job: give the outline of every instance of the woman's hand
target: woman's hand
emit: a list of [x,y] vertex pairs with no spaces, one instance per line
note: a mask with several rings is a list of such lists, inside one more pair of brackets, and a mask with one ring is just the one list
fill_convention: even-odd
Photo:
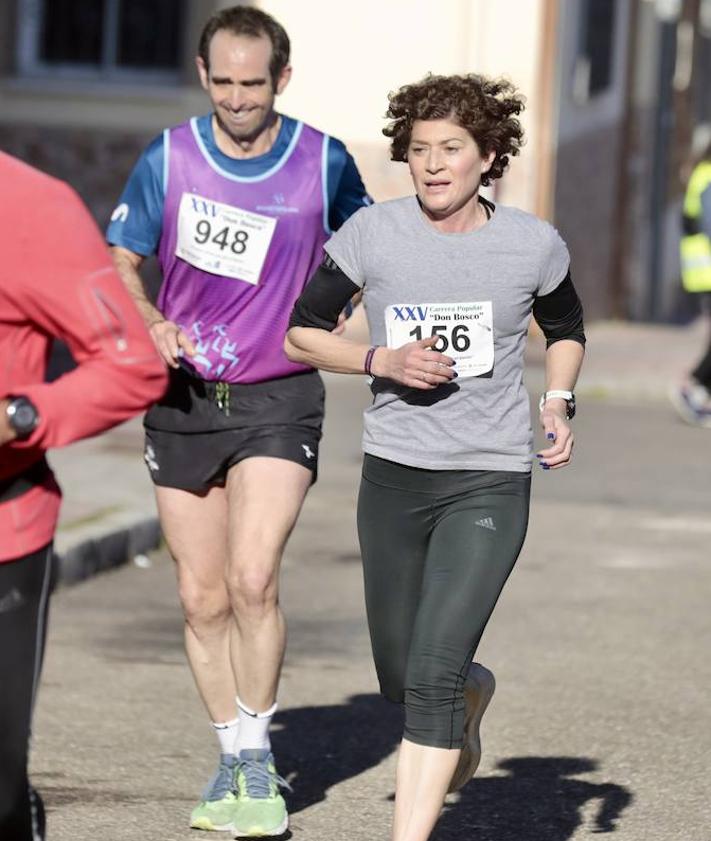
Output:
[[197,351],[193,344],[184,332],[173,321],[161,320],[150,325],[149,330],[150,335],[161,357],[168,366],[175,369],[179,368],[179,359],[181,350],[190,357],[195,356]]
[[432,390],[458,376],[454,370],[455,361],[449,357],[432,349],[440,337],[433,336],[426,339],[406,344],[397,349],[381,347],[376,350],[371,364],[371,371],[374,376],[387,378],[406,386],[422,390]]
[[536,455],[543,470],[556,469],[567,466],[571,461],[574,437],[566,417],[566,404],[565,400],[555,398],[546,401],[543,409],[540,413],[540,422],[545,434],[547,441],[551,443],[550,447],[541,451]]

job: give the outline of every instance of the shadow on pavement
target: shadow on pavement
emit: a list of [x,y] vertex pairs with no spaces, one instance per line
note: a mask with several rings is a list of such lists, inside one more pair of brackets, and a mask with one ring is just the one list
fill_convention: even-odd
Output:
[[475,779],[461,790],[460,802],[447,806],[432,837],[432,841],[530,841],[568,841],[582,824],[582,808],[590,801],[599,801],[591,833],[611,833],[616,831],[616,823],[633,798],[628,789],[612,783],[594,783],[570,777],[597,770],[599,764],[594,760],[582,757],[521,757],[508,759],[499,763],[497,767],[509,775]]
[[[597,761],[584,757],[520,757],[506,759],[496,766],[507,775],[476,778],[461,790],[459,802],[446,805],[441,818],[432,836],[433,841],[568,841],[583,823],[583,808],[591,801],[597,802],[590,832],[595,833],[613,833],[624,809],[632,802],[633,796],[625,787],[611,783],[596,783],[574,778],[598,770]],[[286,795],[289,812],[295,814],[325,799],[330,788],[377,765],[397,748],[402,734],[403,721],[401,708],[374,694],[351,696],[346,704],[321,707],[305,707],[281,711],[275,716],[272,743],[275,755],[279,758],[279,771],[295,789]]]
[[373,767],[393,752],[400,742],[403,724],[401,708],[384,700],[381,696],[374,694],[362,694],[348,698],[348,703],[334,706],[306,707],[284,710],[276,714],[271,739],[274,753],[278,758],[279,771],[293,786],[293,793],[286,793],[287,806],[291,815],[325,799],[328,789]]

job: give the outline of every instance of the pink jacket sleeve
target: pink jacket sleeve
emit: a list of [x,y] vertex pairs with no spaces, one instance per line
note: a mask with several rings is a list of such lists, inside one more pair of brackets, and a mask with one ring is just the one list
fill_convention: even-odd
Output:
[[[23,218],[20,228],[24,249],[18,262],[18,282],[13,289],[16,307],[39,329],[66,342],[78,367],[52,383],[29,382],[13,388],[14,392],[25,395],[39,408],[40,422],[30,439],[9,445],[17,448],[36,447],[43,449],[65,445],[78,439],[94,435],[142,411],[162,395],[166,382],[166,370],[155,349],[139,314],[115,269],[99,231],[79,197],[62,182],[54,182],[55,189],[47,193],[46,200],[30,211],[35,218]],[[31,241],[31,231],[41,232],[36,244]]]

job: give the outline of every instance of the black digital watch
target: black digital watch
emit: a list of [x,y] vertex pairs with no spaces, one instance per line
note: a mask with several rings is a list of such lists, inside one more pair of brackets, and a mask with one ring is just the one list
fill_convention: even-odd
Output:
[[18,439],[22,440],[28,438],[37,426],[39,419],[39,414],[35,406],[27,397],[21,396],[12,396],[6,410],[6,415],[10,426],[15,433]]

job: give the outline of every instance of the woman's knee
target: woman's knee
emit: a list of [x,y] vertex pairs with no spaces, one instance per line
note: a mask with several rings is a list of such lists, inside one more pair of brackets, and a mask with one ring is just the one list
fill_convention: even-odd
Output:
[[399,652],[397,646],[382,644],[382,640],[372,638],[373,657],[381,693],[387,700],[400,704],[404,703],[407,659],[405,652]]
[[402,681],[391,675],[382,675],[378,674],[380,690],[381,694],[389,701],[400,704],[404,703],[405,693]]

